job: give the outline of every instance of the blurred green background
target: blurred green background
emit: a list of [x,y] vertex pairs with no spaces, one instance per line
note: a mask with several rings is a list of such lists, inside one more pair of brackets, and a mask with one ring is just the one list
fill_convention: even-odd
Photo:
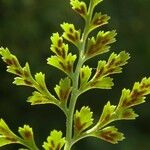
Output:
[[[69,0],[0,0],[0,45],[6,47],[6,46],[16,54],[23,66],[26,61],[30,62],[31,69],[33,74],[40,71],[45,72],[48,86],[52,92],[59,79],[65,75],[62,72],[46,64],[46,60],[51,54],[49,50],[50,42],[49,38],[53,32],[62,32],[59,26],[63,21],[76,24],[79,29],[83,24],[83,20],[75,13],[70,9]],[[128,65],[125,66],[122,74],[114,75],[114,79],[115,85],[112,90],[93,90],[80,96],[76,107],[79,108],[83,105],[89,105],[94,113],[94,117],[98,118],[105,103],[109,100],[114,104],[117,104],[121,91],[124,87],[131,88],[134,82],[141,80],[142,77],[150,76],[150,0],[112,0],[105,0],[97,9],[97,11],[101,11],[111,16],[110,23],[101,29],[109,30],[112,29],[116,29],[118,33],[117,42],[113,45],[111,50],[117,52],[125,49],[127,51],[132,55]],[[65,118],[63,114],[59,109],[52,105],[34,106],[30,106],[30,104],[25,102],[28,96],[30,96],[33,90],[27,87],[17,87],[11,84],[14,76],[6,73],[6,65],[0,60],[0,117],[4,119],[10,126],[13,131],[17,132],[18,126],[22,126],[26,123],[32,126],[35,132],[35,137],[39,147],[49,134],[50,130],[54,129],[65,131]],[[150,150],[150,97],[149,95],[145,104],[136,107],[135,111],[141,116],[134,121],[122,121],[115,124],[119,129],[121,131],[125,133],[126,139],[122,142],[116,145],[113,145],[98,139],[92,138],[88,138],[81,141],[73,147],[73,150],[88,150],[92,149],[96,150],[100,149],[111,150]],[[102,58],[109,56],[110,52],[102,56],[97,57],[87,63],[96,68],[96,61]],[[17,150],[21,145],[11,145],[1,148],[1,150]],[[74,52],[74,47],[72,49]]]

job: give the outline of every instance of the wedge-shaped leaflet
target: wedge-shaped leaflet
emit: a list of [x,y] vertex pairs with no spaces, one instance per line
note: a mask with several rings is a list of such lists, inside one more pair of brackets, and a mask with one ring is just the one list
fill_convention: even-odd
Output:
[[81,31],[80,30],[76,30],[73,24],[66,23],[62,23],[64,24],[61,24],[62,29],[64,30],[63,37],[67,40],[72,43],[76,46],[78,47],[78,45],[80,42],[80,37]]
[[92,72],[92,68],[89,68],[89,66],[85,66],[85,64],[80,70],[80,86],[81,86],[87,83],[90,77]]
[[61,131],[53,130],[52,132],[51,130],[50,136],[48,136],[47,140],[48,141],[43,143],[43,148],[46,150],[61,150],[65,143],[65,139],[66,138],[62,137],[62,132]]
[[0,119],[0,147],[4,146],[5,145],[16,143],[20,143],[19,142],[15,135],[9,128],[3,119]]
[[105,61],[99,61],[98,64],[96,72],[94,78],[93,76],[93,80],[101,77],[110,75],[111,74],[121,73],[122,71],[122,66],[126,64],[127,64],[128,59],[130,58],[129,54],[124,51],[123,51],[118,54],[118,55],[114,53],[111,54],[107,62]]
[[[122,92],[119,103],[118,108],[118,109],[121,108],[126,108],[125,105],[126,102],[127,104],[127,101],[130,101],[130,90],[129,89],[125,89],[125,87],[122,91]],[[143,100],[143,102],[144,102],[144,101]]]
[[25,144],[23,144],[29,148],[33,147],[31,148],[37,148],[34,140],[34,137],[32,128],[28,125],[24,125],[23,127],[19,127],[18,131],[21,136],[23,139]]
[[68,99],[72,88],[71,87],[71,81],[67,76],[65,79],[61,79],[58,86],[57,84],[56,87],[54,89],[56,93],[59,98],[60,101],[64,103],[67,102]]
[[1,55],[3,60],[8,66],[7,67],[7,71],[14,74],[21,75],[22,75],[23,71],[22,73],[22,67],[21,67],[19,62],[15,55],[11,54],[8,48],[6,48],[0,47],[0,55]]
[[120,108],[122,109],[123,107],[123,109],[131,107],[145,102],[145,96],[149,94],[150,94],[150,78],[143,78],[141,82],[136,82],[133,87],[131,91],[127,89],[123,89],[122,92],[122,94],[119,102],[118,109]]
[[19,127],[18,131],[23,139],[31,141],[29,140],[33,140],[34,136],[33,138],[33,133],[32,128],[28,125],[24,125],[23,127]]
[[44,104],[48,104],[48,103],[52,104],[56,104],[56,101],[54,99],[56,98],[52,97],[54,96],[48,97],[45,95],[40,93],[40,92],[35,91],[31,94],[33,95],[31,96],[27,99],[28,100],[26,101],[31,103],[31,105]]
[[14,81],[13,83],[17,85],[22,85],[27,86],[34,87],[34,79],[32,77],[30,70],[29,64],[27,62],[23,68],[21,68],[22,73],[23,74],[18,77],[16,77],[15,76]]
[[59,57],[63,59],[65,59],[66,55],[67,57],[68,51],[68,44],[66,44],[63,42],[63,38],[58,34],[60,33],[53,33],[53,35],[51,37],[51,41],[52,43],[50,48],[52,52],[53,52]]
[[93,37],[89,38],[88,40],[87,47],[85,52],[86,58],[87,59],[91,58],[97,55],[105,53],[109,51],[110,46],[109,46],[110,44],[115,42],[116,41],[115,37],[116,35],[116,31],[114,30],[110,31],[108,31],[106,32],[102,31],[98,32],[96,39]]
[[102,77],[100,78],[95,80],[94,78],[94,80],[90,80],[90,81],[82,85],[79,90],[81,94],[82,93],[88,91],[88,90],[97,88],[100,89],[111,89],[114,84],[113,82],[113,78],[107,77]]
[[89,107],[87,106],[88,107],[83,106],[79,112],[77,109],[74,115],[74,129],[76,133],[80,133],[89,127],[93,124],[93,112],[91,112]]
[[132,108],[127,108],[129,109],[125,109],[119,112],[118,115],[119,113],[119,118],[117,119],[120,119],[123,120],[121,119],[126,120],[131,120],[136,119],[137,116],[138,118],[138,114],[136,114]]
[[133,92],[138,91],[136,92],[140,91],[139,92],[141,91],[141,93],[139,94],[146,95],[150,94],[150,77],[148,78],[147,79],[146,77],[142,79],[141,82],[136,82],[133,87],[131,95],[132,93],[133,95],[131,96],[134,96],[134,94],[137,94]]
[[111,143],[113,144],[117,144],[118,142],[123,140],[124,138],[125,140],[124,134],[120,132],[118,132],[118,129],[116,127],[112,126],[108,126],[108,127],[101,129],[103,130],[96,131],[94,136],[96,136],[96,137]]
[[[109,73],[121,73],[122,69],[121,66],[125,65],[126,63],[127,65],[127,62],[130,57],[129,53],[124,52],[126,51],[122,51],[118,54],[112,53],[109,58],[108,60],[107,67],[109,69],[114,71],[112,72]],[[113,69],[114,67],[114,70]]]
[[85,2],[77,0],[70,0],[70,4],[71,4],[73,10],[74,10],[79,14],[85,19],[85,18],[87,14],[87,7]]
[[43,91],[43,92],[47,91],[47,87],[45,81],[45,74],[44,74],[41,72],[37,73],[35,75],[35,80],[37,84],[37,89],[39,89],[39,91]]
[[116,106],[110,104],[109,100],[105,106],[104,105],[103,111],[99,120],[98,123],[99,128],[103,127],[104,126],[110,122],[114,119]]
[[90,25],[90,29],[91,31],[94,30],[94,29],[104,25],[108,23],[108,20],[111,18],[109,16],[105,14],[101,14],[101,12],[99,13],[95,12],[97,13],[95,13]]
[[109,77],[104,77],[100,78],[96,80],[91,80],[89,83],[90,86],[88,87],[93,88],[106,89],[111,89],[114,84],[113,81],[113,79]]
[[66,57],[65,59],[62,59],[57,56],[51,56],[51,57],[47,59],[49,65],[51,65],[61,70],[67,74],[70,75],[70,73],[72,73],[74,65],[74,63],[76,59],[76,55],[72,55],[70,52]]

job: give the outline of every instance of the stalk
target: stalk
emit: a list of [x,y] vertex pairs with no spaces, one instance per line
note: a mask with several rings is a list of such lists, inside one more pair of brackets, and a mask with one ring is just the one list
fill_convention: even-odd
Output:
[[73,132],[73,120],[76,102],[79,95],[79,89],[78,91],[79,83],[79,79],[80,69],[82,66],[85,60],[84,57],[84,53],[86,45],[86,43],[88,36],[90,32],[89,30],[89,26],[91,21],[92,16],[94,7],[93,8],[93,3],[91,0],[89,7],[87,17],[86,17],[84,30],[82,35],[80,44],[78,48],[79,50],[79,56],[77,64],[75,71],[72,76],[72,87],[73,87],[68,110],[66,122],[66,143],[64,147],[64,150],[70,150],[73,144],[72,138]]

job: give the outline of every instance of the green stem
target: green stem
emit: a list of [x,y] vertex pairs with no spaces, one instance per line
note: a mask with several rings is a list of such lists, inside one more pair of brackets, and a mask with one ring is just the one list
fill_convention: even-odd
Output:
[[79,76],[80,68],[81,68],[84,61],[83,61],[82,57],[79,57],[78,63],[76,67],[76,69],[72,77],[72,88],[73,86],[71,97],[68,111],[67,118],[66,127],[67,125],[66,129],[67,127],[66,134],[66,140],[67,140],[64,150],[70,150],[72,145],[72,135],[73,121],[74,111],[78,95],[79,91],[78,93],[78,86]]
[[66,124],[66,143],[64,149],[65,150],[70,150],[73,144],[74,144],[72,139],[73,125],[74,112],[77,99],[79,95],[79,92],[78,88],[80,69],[85,61],[84,54],[86,43],[88,36],[90,32],[89,29],[89,27],[91,20],[93,12],[93,3],[91,0],[89,7],[88,13],[86,17],[85,27],[82,36],[80,46],[78,47],[79,49],[79,57],[77,65],[75,71],[72,75],[72,87],[73,87],[68,110]]

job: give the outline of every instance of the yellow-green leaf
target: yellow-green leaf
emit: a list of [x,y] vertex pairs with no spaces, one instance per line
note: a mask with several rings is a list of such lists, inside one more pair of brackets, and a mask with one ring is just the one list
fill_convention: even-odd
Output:
[[63,60],[56,56],[51,56],[51,57],[47,59],[49,65],[51,65],[61,70],[67,74],[69,75],[73,70],[75,59],[76,61],[76,55],[71,55],[73,54],[69,53],[64,60]]
[[16,143],[20,143],[19,142],[16,135],[12,132],[8,126],[3,119],[0,119],[0,147],[4,146],[5,145]]
[[52,52],[53,52],[59,57],[63,59],[65,59],[66,55],[67,57],[68,51],[68,44],[66,44],[63,42],[63,38],[58,34],[60,33],[53,33],[53,36],[52,34],[51,39],[52,43],[50,48]]
[[107,76],[112,74],[121,73],[122,71],[122,66],[125,65],[130,57],[129,54],[124,51],[123,51],[118,54],[118,55],[114,53],[111,54],[107,62],[106,61],[102,61],[102,60],[98,62],[98,64],[96,72],[94,77],[92,77],[96,79],[98,78],[102,78],[100,77]]
[[113,118],[114,120],[113,115],[116,115],[114,114],[115,112],[116,106],[115,105],[111,105],[109,101],[108,101],[106,105],[104,106],[103,111],[98,122],[99,126],[100,129],[103,125],[104,126],[111,121],[112,121]]
[[13,74],[20,75],[22,75],[23,74],[22,69],[22,67],[21,67],[19,62],[16,56],[10,53],[9,49],[7,48],[5,48],[1,47],[0,50],[0,55],[1,55],[3,60],[8,66],[7,67],[7,71]]
[[88,59],[94,57],[94,56],[102,54],[108,52],[110,47],[109,45],[112,43],[113,43],[117,40],[115,39],[116,33],[116,31],[114,30],[110,31],[106,31],[108,32],[100,31],[98,33],[96,39],[93,37],[89,38],[88,41],[86,50],[85,55],[86,55],[86,59]]
[[71,4],[73,10],[74,10],[84,18],[86,17],[87,13],[87,7],[85,2],[77,0],[70,0],[70,4]]
[[23,127],[19,127],[18,131],[23,139],[27,141],[32,141],[33,139],[33,133],[32,128],[28,125],[24,125]]
[[111,89],[114,84],[113,82],[113,78],[107,77],[103,77],[99,79],[94,80],[96,79],[91,79],[90,81],[85,84],[82,85],[84,86],[81,86],[79,90],[80,92],[80,94],[87,91],[91,89],[97,89],[95,88],[100,89]]
[[36,81],[38,85],[36,86],[38,86],[37,89],[39,89],[41,91],[48,91],[45,81],[45,74],[44,74],[41,72],[37,73],[35,75],[35,81]]
[[72,43],[76,46],[78,46],[78,45],[80,42],[80,37],[81,31],[80,30],[76,30],[73,24],[66,23],[62,23],[64,24],[61,24],[62,29],[64,30],[63,37],[67,40]]
[[31,105],[44,104],[50,103],[55,104],[54,97],[51,98],[51,99],[40,93],[36,91],[35,91],[31,94],[33,95],[29,97],[27,101],[28,102],[32,103],[31,104]]
[[66,138],[62,137],[62,132],[61,131],[53,130],[52,132],[51,130],[50,136],[48,136],[47,140],[48,141],[43,143],[43,148],[46,150],[51,150],[49,149],[54,150],[61,150],[65,143],[65,139]]
[[56,87],[54,89],[61,102],[64,102],[62,103],[67,102],[68,99],[71,91],[71,81],[67,76],[65,79],[61,79],[58,86],[57,84]]
[[125,109],[119,112],[119,119],[127,120],[131,120],[136,119],[136,117],[140,116],[139,115],[135,113],[133,109],[131,108],[127,108],[129,109]]
[[80,86],[81,86],[87,83],[90,77],[92,72],[92,68],[89,68],[89,66],[85,66],[85,64],[80,70]]
[[106,89],[111,89],[114,84],[113,82],[113,78],[107,77],[102,77],[102,78],[94,80],[91,80],[89,83],[89,87],[92,88]]
[[104,128],[101,130],[95,132],[94,135],[96,137],[111,143],[113,144],[117,144],[118,142],[123,140],[124,138],[125,140],[124,134],[120,132],[118,132],[118,129],[116,127],[112,126],[107,126],[109,127]]
[[145,102],[145,96],[149,94],[150,94],[150,78],[143,78],[141,82],[135,82],[135,83],[131,91],[126,89],[123,89],[122,92],[118,107],[119,108],[127,108],[140,104]]
[[94,30],[94,29],[104,25],[108,23],[108,21],[110,18],[108,15],[104,14],[104,15],[100,13],[102,12],[98,13],[96,12],[94,15],[94,16],[91,22],[90,29],[91,31]]
[[76,133],[80,133],[89,127],[93,124],[93,112],[91,112],[89,107],[87,106],[88,107],[83,106],[79,112],[77,109],[74,115],[74,129]]

